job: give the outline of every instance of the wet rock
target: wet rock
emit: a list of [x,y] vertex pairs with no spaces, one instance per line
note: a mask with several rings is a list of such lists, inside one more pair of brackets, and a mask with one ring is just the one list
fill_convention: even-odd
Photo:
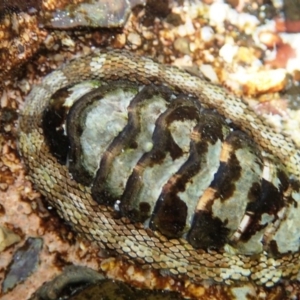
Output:
[[17,120],[18,116],[15,110],[14,110],[10,108],[4,107],[1,109],[0,116],[0,133],[4,127],[14,121]]
[[16,12],[21,11],[25,11],[30,12],[28,11],[38,10],[41,6],[41,0],[28,0],[24,1],[16,0],[3,0],[1,1],[0,2],[0,14],[3,13],[8,10],[13,10]]
[[278,13],[272,1],[266,0],[250,0],[246,1],[242,0],[227,0],[226,2],[240,12],[249,13],[256,16],[257,17],[262,21],[274,18],[277,14]]
[[62,8],[56,8],[52,10],[44,11],[43,23],[48,27],[64,29],[68,29],[81,26],[88,27],[103,27],[108,28],[123,27],[133,7],[137,5],[145,5],[145,0],[136,0],[132,1],[128,0],[115,1],[105,0],[94,0],[90,1],[79,1],[82,3],[68,4],[71,2],[65,2]]
[[[6,8],[0,15],[0,79],[6,80],[8,74],[15,73],[19,66],[22,64],[35,54],[39,48],[41,43],[44,38],[44,33],[38,26],[36,16],[28,14],[24,12],[18,12],[18,10],[10,9]],[[3,84],[0,81],[0,86]]]
[[300,0],[285,0],[284,3],[283,9],[285,17],[285,28],[287,32],[300,32]]
[[276,48],[275,57],[274,55],[273,59],[267,59],[265,60],[266,64],[274,68],[286,68],[289,61],[289,60],[297,57],[297,53],[295,49],[289,44],[288,43],[284,43],[279,45]]
[[179,300],[184,299],[177,294],[179,293],[164,291],[165,292],[158,291],[140,290],[130,286],[125,283],[105,278],[103,275],[89,268],[78,266],[68,266],[61,275],[58,276],[50,282],[48,282],[41,287],[36,292],[29,300],[53,300],[57,299],[80,300],[88,299],[91,300],[105,299],[110,300],[126,300],[133,299],[156,300]]
[[223,81],[230,89],[234,91],[238,94],[242,91],[243,94],[254,96],[258,96],[267,93],[272,93],[281,91],[285,88],[286,84],[286,71],[283,69],[277,69],[275,70],[268,70],[252,72],[247,73],[243,72],[239,72],[230,74],[223,74]]
[[0,252],[7,248],[8,247],[20,241],[20,236],[19,236],[12,231],[5,227],[1,226],[0,227]]
[[151,11],[152,14],[158,17],[165,18],[171,11],[169,1],[167,1],[147,0],[147,4],[146,9],[150,11]]
[[37,266],[39,261],[39,253],[41,249],[43,244],[42,239],[36,238],[28,238],[24,245],[17,250],[14,255],[13,260],[11,264],[6,273],[5,279],[2,284],[2,291],[5,293],[16,286],[19,283],[25,280],[29,275],[33,273]]
[[171,13],[170,4],[170,0],[161,1],[151,0],[147,0],[144,17],[143,16],[142,24],[147,27],[151,27],[156,17],[157,18],[163,19],[166,18]]
[[291,109],[295,109],[295,110],[300,108],[300,86],[294,84],[286,90],[284,94],[284,97],[288,100],[289,104],[289,106]]
[[173,25],[174,26],[178,26],[183,24],[184,23],[180,15],[181,14],[171,13],[166,17],[165,21],[168,23]]
[[131,287],[123,282],[106,279],[94,285],[88,287],[82,291],[73,296],[68,299],[71,300],[98,300],[101,296],[101,299],[114,300],[128,300],[132,299],[155,300],[184,300],[178,293],[166,291],[161,291],[141,290]]
[[136,47],[136,48],[141,46],[142,44],[142,40],[140,35],[136,33],[129,33],[128,37],[127,38],[129,43],[130,41],[131,45]]
[[284,3],[283,9],[286,20],[293,21],[300,21],[300,1],[298,0],[285,0]]
[[64,269],[63,273],[56,277],[51,281],[46,283],[42,286],[31,296],[30,300],[52,300],[59,299],[62,295],[66,296],[66,293],[70,295],[88,284],[92,284],[104,279],[105,277],[101,274],[91,269],[86,267],[76,266],[68,266]]
[[265,31],[261,31],[258,35],[260,42],[270,49],[274,49],[272,48],[281,45],[283,42],[281,38],[278,33],[270,31],[271,30],[263,30]]
[[183,54],[188,54],[186,55],[190,54],[189,40],[188,39],[183,37],[180,37],[176,39],[174,43],[174,48],[178,51]]

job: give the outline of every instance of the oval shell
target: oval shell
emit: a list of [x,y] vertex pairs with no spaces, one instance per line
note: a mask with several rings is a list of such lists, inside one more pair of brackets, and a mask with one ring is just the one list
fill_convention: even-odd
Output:
[[[299,150],[283,136],[270,130],[247,106],[242,100],[229,94],[223,89],[177,69],[160,65],[149,59],[140,58],[125,52],[114,51],[94,54],[88,57],[76,60],[47,76],[41,84],[33,89],[27,100],[20,122],[20,149],[32,179],[38,188],[57,209],[60,215],[88,239],[96,241],[99,246],[114,250],[131,260],[135,258],[140,265],[149,265],[158,270],[168,270],[175,276],[186,276],[196,282],[211,281],[229,283],[250,280],[270,287],[283,278],[296,278],[298,269],[299,233]],[[289,266],[290,261],[295,261],[293,267]]]

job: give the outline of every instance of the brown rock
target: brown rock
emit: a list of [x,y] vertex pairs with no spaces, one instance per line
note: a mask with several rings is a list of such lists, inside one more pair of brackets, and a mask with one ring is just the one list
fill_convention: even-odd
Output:
[[277,33],[270,31],[261,31],[258,36],[261,43],[262,43],[268,47],[268,48],[272,48],[275,46],[281,45],[283,43],[281,38]]

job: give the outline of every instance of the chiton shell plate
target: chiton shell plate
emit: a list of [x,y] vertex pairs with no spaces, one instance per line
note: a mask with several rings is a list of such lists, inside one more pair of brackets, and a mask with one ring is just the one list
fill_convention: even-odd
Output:
[[134,223],[143,222],[144,226],[159,231],[169,238],[185,238],[194,248],[209,249],[219,249],[228,244],[235,249],[235,253],[252,254],[260,253],[264,250],[271,251],[275,254],[298,250],[299,235],[287,235],[285,226],[278,226],[287,202],[295,202],[293,198],[288,199],[285,195],[289,187],[289,181],[279,162],[260,150],[250,137],[213,110],[203,108],[197,99],[185,94],[175,92],[165,86],[153,85],[145,86],[123,81],[104,82],[88,81],[57,91],[51,98],[50,105],[45,111],[42,122],[47,144],[51,150],[52,155],[68,166],[72,179],[91,188],[92,196],[97,203],[112,206],[119,217],[126,217]]

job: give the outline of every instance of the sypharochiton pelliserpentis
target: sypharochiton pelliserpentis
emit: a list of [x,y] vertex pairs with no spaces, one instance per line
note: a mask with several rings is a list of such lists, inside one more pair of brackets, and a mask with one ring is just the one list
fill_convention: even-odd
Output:
[[299,151],[293,143],[279,133],[274,132],[240,99],[226,92],[223,88],[211,84],[176,68],[163,66],[148,59],[120,51],[102,51],[73,61],[47,76],[40,85],[34,87],[27,99],[20,120],[19,146],[31,179],[64,219],[73,225],[75,230],[99,245],[112,250],[130,261],[162,271],[166,270],[173,276],[186,277],[197,283],[205,281],[229,284],[250,280],[259,285],[272,286],[283,279],[296,280],[299,272],[300,202],[299,186],[300,160]]

